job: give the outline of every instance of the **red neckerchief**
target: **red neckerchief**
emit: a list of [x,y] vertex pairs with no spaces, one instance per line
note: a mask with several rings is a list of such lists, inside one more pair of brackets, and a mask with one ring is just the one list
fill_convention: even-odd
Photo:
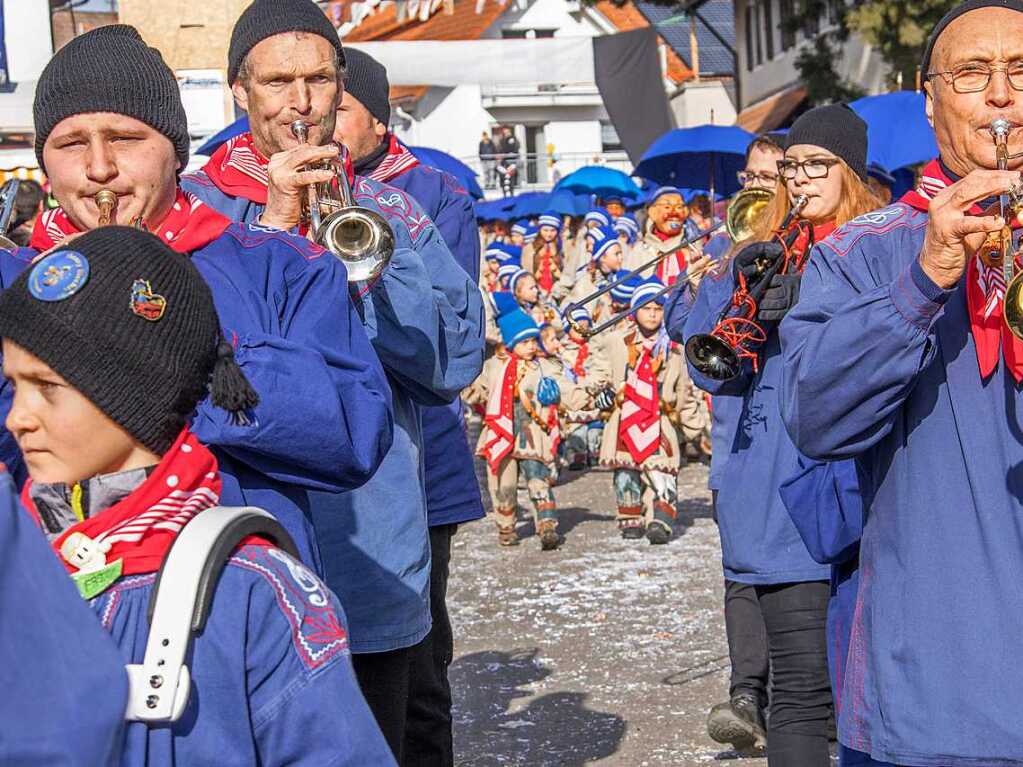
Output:
[[[240,197],[265,206],[267,200],[268,172],[269,160],[263,156],[255,146],[253,136],[249,131],[230,139],[218,148],[203,167],[203,172],[219,190],[232,197]],[[355,182],[351,159],[347,151],[343,151],[343,162],[351,184]]]
[[[1017,383],[1023,382],[1023,343],[1014,336],[1003,321],[1003,304],[1006,287],[1001,265],[988,265],[979,254],[968,262],[966,276],[967,303],[981,378],[987,379],[998,366],[1000,355],[1005,361],[1006,367]],[[938,160],[932,160],[921,172],[920,185],[903,196],[901,201],[918,210],[927,212],[932,198],[943,189],[955,182],[945,172]],[[980,215],[984,212],[975,204],[968,212],[973,215]]]
[[491,438],[484,446],[485,457],[492,474],[497,475],[501,461],[512,451],[514,443],[513,408],[517,367],[517,359],[514,354],[508,354],[509,358],[501,375],[501,384],[490,392],[487,403],[484,421],[491,434]]
[[640,340],[641,350],[636,365],[627,373],[619,432],[621,441],[637,465],[641,464],[659,448],[661,435],[660,424],[659,391],[653,364],[653,353],[657,337]]
[[535,271],[534,276],[541,290],[546,294],[550,294],[556,280],[560,275],[559,253],[554,242],[545,243],[540,253],[540,262]]
[[[813,231],[813,241],[815,244],[821,242],[830,237],[837,228],[836,221],[830,221],[822,224],[801,226],[799,229],[799,233],[790,249],[793,254],[799,259],[802,259],[806,252],[810,243],[810,232]],[[784,235],[785,238],[790,235]]]
[[[148,478],[129,495],[102,512],[77,523],[65,531],[51,543],[70,574],[76,573],[76,568],[61,556],[61,546],[73,533],[80,533],[95,541],[111,544],[106,556],[107,563],[122,560],[121,576],[155,572],[159,569],[174,540],[186,523],[201,511],[218,504],[222,485],[216,457],[185,428]],[[32,481],[28,479],[22,491],[22,503],[39,523],[39,515],[30,493]],[[247,539],[244,543],[259,543],[259,539]]]
[[584,367],[585,362],[588,356],[588,342],[584,341],[579,346],[579,347],[576,359],[572,369],[578,378],[583,378],[585,374]]
[[[657,266],[655,274],[660,281],[666,285],[674,284],[678,279],[680,274],[686,270],[688,249],[681,249],[671,258],[663,259]],[[673,235],[665,234],[655,227],[651,230],[654,236],[663,243],[684,236],[684,228],[679,234]]]
[[[196,197],[178,187],[175,202],[170,212],[159,225],[151,228],[152,232],[178,253],[188,253],[203,247],[219,237],[231,223],[229,219],[203,203]],[[59,244],[69,235],[80,231],[60,207],[45,212],[37,218],[30,241],[30,246],[40,251],[45,251]]]
[[365,175],[369,178],[381,182],[386,183],[413,167],[419,164],[418,160],[404,144],[392,133],[389,137],[388,150],[382,161],[372,171]]

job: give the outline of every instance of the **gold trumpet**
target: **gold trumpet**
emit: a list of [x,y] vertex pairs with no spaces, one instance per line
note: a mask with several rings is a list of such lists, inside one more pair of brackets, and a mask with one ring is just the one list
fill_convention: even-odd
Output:
[[[384,271],[392,256],[395,248],[394,233],[384,218],[374,211],[354,204],[350,183],[342,163],[328,161],[315,167],[334,171],[333,181],[309,185],[305,205],[309,218],[310,232],[314,241],[329,251],[346,266],[349,282],[357,283],[374,280]],[[299,120],[292,123],[290,127],[293,134],[301,143],[308,143],[309,124]]]
[[740,191],[729,205],[726,214],[726,230],[734,243],[742,242],[752,236],[755,224],[767,206],[774,197],[774,193],[766,189],[754,187]]
[[[1012,233],[1009,221],[1023,210],[1023,185],[1012,188],[1006,193],[999,196],[1000,214],[1005,222],[1001,231],[987,242],[996,245],[999,252],[988,258],[993,262],[1000,260],[1006,287],[1003,303],[1003,320],[1012,334],[1023,341],[1023,272],[1016,274],[1015,261],[1018,254],[1012,247]],[[995,142],[997,169],[1006,171],[1010,160],[1023,156],[1023,152],[1010,154],[1008,150],[1008,137],[1011,127],[1009,122],[1003,118],[996,118],[989,127]]]

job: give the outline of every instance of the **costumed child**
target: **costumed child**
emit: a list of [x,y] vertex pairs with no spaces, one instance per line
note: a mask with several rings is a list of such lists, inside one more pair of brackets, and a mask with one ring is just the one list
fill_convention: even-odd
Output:
[[526,227],[528,222],[525,220],[521,220],[512,225],[509,231],[509,243],[518,247],[522,247],[524,243],[524,237],[526,233]]
[[570,409],[585,404],[586,392],[565,379],[559,362],[537,358],[539,328],[529,315],[519,309],[514,309],[498,318],[504,342],[504,349],[485,363],[483,372],[467,396],[471,404],[485,402],[485,424],[476,452],[487,461],[487,478],[499,534],[498,541],[501,546],[517,546],[519,539],[516,531],[517,487],[520,469],[525,478],[542,550],[553,550],[562,542],[557,530],[558,516],[552,488],[557,475],[556,460],[560,437],[559,405]]
[[[148,611],[162,564],[181,530],[198,514],[216,514],[223,484],[216,457],[188,430],[188,418],[207,393],[226,419],[242,422],[259,399],[235,361],[232,346],[223,333],[210,290],[189,257],[174,252],[153,235],[132,228],[112,226],[91,230],[44,256],[0,295],[0,335],[3,339],[3,372],[15,390],[6,424],[23,453],[30,476],[23,489],[22,502],[50,540],[52,550],[128,663],[142,664],[149,634]],[[234,551],[219,576],[204,630],[194,637],[188,661],[193,690],[177,722],[127,723],[116,764],[132,766],[395,764],[359,689],[350,660],[344,614],[335,596],[304,565],[263,539],[249,537]]]
[[[590,238],[591,246],[589,260],[587,266],[579,271],[574,285],[567,299],[568,304],[581,301],[595,292],[607,286],[610,281],[614,279],[621,269],[624,258],[621,245],[613,230],[596,228],[592,230],[588,234],[598,233],[595,238]],[[611,300],[610,291],[603,294],[589,303],[592,322],[599,323],[611,316]]]
[[562,342],[561,359],[563,363],[565,376],[576,385],[585,388],[590,397],[584,409],[565,410],[562,419],[565,426],[565,460],[570,470],[580,470],[598,463],[604,423],[600,411],[592,401],[610,382],[610,370],[603,347],[597,337],[589,341],[583,333],[592,327],[592,317],[583,306],[571,310],[566,337]]
[[559,280],[565,267],[565,257],[561,241],[562,220],[560,215],[554,212],[546,212],[538,218],[539,229],[537,237],[530,246],[524,249],[522,256],[522,267],[533,275],[544,297],[550,297],[555,285]]
[[663,327],[663,296],[637,308],[646,299],[665,286],[651,277],[634,290],[631,303],[635,316],[635,327],[627,332],[614,334],[605,345],[610,371],[611,384],[596,397],[596,406],[609,414],[601,448],[600,466],[614,470],[613,480],[618,508],[617,518],[622,538],[639,539],[645,535],[651,544],[666,544],[671,537],[677,513],[676,481],[682,458],[682,448],[676,426],[681,429],[686,440],[698,440],[702,434],[704,426],[685,367],[680,347],[669,339]]
[[560,333],[563,329],[563,323],[560,311],[555,304],[545,297],[533,275],[525,269],[519,269],[508,279],[508,287],[520,308],[532,317],[538,326],[551,325]]
[[498,267],[497,289],[484,296],[484,310],[486,326],[485,333],[485,342],[488,352],[501,345],[501,337],[497,322],[497,318],[508,309],[502,309],[503,305],[508,307],[508,302],[514,303],[514,297],[510,288],[510,279],[522,270],[518,260],[510,257]]
[[[481,289],[486,293],[491,293],[503,289],[500,285],[500,268],[505,265],[514,264],[517,268],[521,255],[521,248],[504,243],[494,242],[484,252],[484,268],[481,273]],[[508,277],[515,272],[510,269],[504,273]]]

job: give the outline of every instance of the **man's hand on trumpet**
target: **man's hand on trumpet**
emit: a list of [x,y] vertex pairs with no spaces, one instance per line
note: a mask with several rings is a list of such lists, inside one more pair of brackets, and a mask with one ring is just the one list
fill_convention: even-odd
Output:
[[990,197],[1008,192],[1021,179],[1018,172],[980,169],[973,171],[962,179],[938,193],[930,202],[928,223],[923,247],[919,257],[919,263],[924,272],[935,284],[944,289],[950,289],[956,285],[964,272],[969,259],[982,247],[988,235],[1000,232],[1005,224],[996,209],[988,215],[973,215],[968,212],[974,204]]
[[310,185],[332,181],[335,172],[330,169],[307,169],[309,165],[336,160],[339,155],[339,147],[334,143],[321,146],[303,144],[270,156],[268,168],[267,204],[259,220],[259,225],[287,230],[294,228],[302,221],[304,201],[309,198],[307,189]]

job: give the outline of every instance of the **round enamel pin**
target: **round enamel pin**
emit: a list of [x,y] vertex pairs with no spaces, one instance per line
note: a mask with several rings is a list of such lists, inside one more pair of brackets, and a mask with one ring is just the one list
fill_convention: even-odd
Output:
[[35,264],[28,280],[29,290],[33,297],[39,300],[50,302],[62,301],[74,295],[85,285],[89,277],[89,264],[85,256],[77,251],[65,250],[50,254]]

